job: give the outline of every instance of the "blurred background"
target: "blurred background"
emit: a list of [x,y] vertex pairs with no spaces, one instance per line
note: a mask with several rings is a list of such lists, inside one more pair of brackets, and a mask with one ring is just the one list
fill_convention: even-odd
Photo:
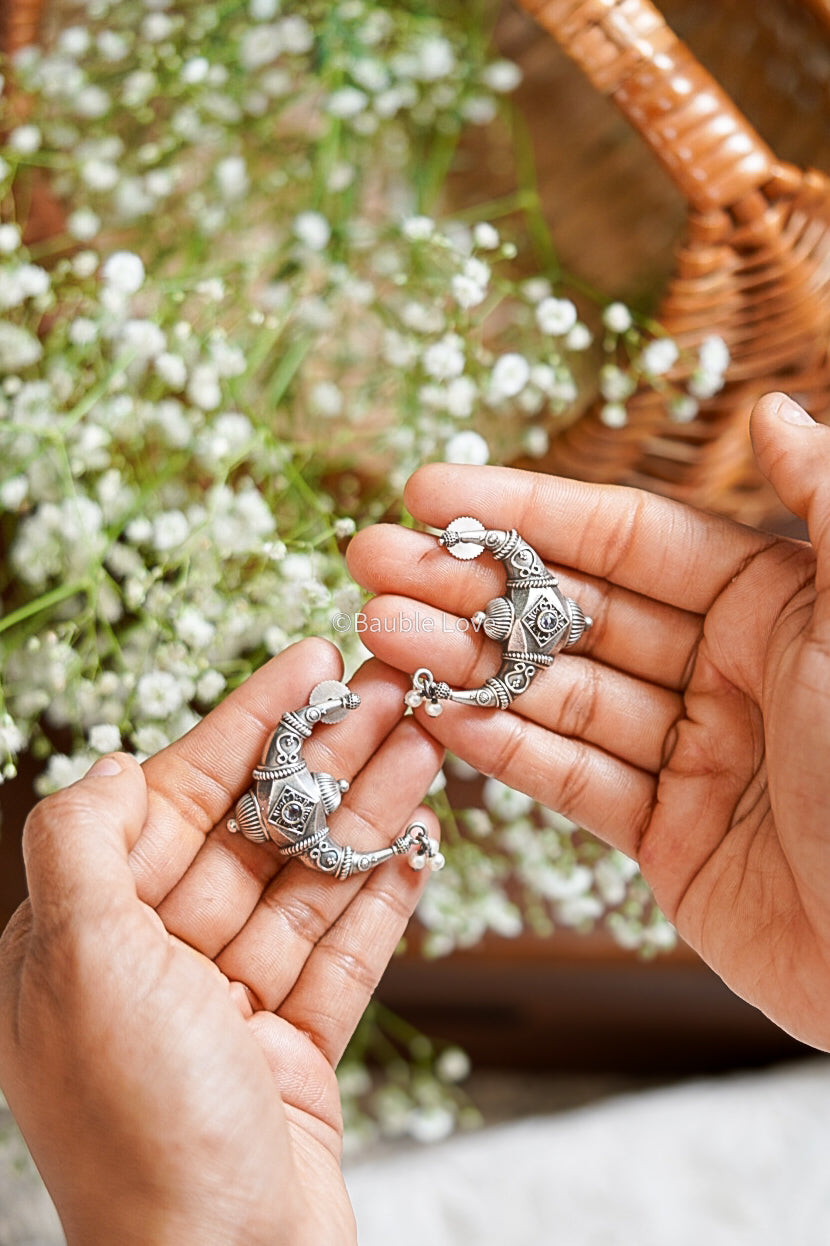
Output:
[[[396,211],[463,224],[496,218],[514,293],[540,274],[551,294],[571,300],[598,353],[573,364],[574,391],[533,394],[524,411],[490,401],[502,440],[480,425],[492,459],[590,479],[636,484],[782,533],[805,535],[769,494],[753,470],[746,423],[753,399],[770,388],[787,388],[820,418],[828,411],[829,215],[826,173],[830,159],[830,8],[820,0],[662,0],[658,12],[646,3],[459,6],[452,14],[455,64],[461,63],[465,23],[493,33],[480,62],[518,67],[507,105],[476,111],[458,87],[451,148],[430,194],[396,200]],[[371,1024],[435,1077],[435,1060],[458,1049],[468,1058],[446,1076],[446,1097],[433,1100],[411,1079],[403,1085],[410,1111],[451,1103],[435,1130],[436,1141],[479,1118],[491,1126],[595,1104],[623,1091],[647,1095],[688,1080],[773,1068],[809,1057],[803,1095],[809,1100],[815,1056],[733,996],[690,950],[672,938],[628,879],[618,899],[571,919],[551,904],[539,920],[512,918],[528,900],[520,885],[498,879],[499,919],[483,920],[475,939],[456,937],[424,915],[382,982]],[[37,160],[9,140],[19,176],[11,194],[31,259],[48,269],[84,247],[144,246],[153,212],[107,216],[107,199],[91,197],[99,228],[88,241],[66,226],[79,186],[57,160]],[[43,786],[47,752],[90,762],[90,720],[67,712],[58,724],[44,720],[14,752],[14,766],[1,790],[0,920],[4,924],[25,893],[19,836],[25,813]],[[589,838],[573,840],[574,828],[484,799],[483,779],[451,765],[436,800],[458,839],[458,871],[471,842],[484,857],[516,818],[535,820],[575,848],[570,868],[596,862]],[[297,550],[325,549],[337,560],[350,530],[332,516],[361,522],[396,513],[395,491],[378,492],[373,471],[334,458],[313,477],[303,467],[297,475],[333,505],[320,509],[322,535],[295,530]],[[26,645],[42,638],[28,623],[58,578],[22,594],[13,555],[20,528],[39,503],[31,494],[27,506],[6,504],[2,530],[10,560],[3,588],[8,640],[24,624]],[[83,8],[2,1],[6,49],[52,45],[84,18]],[[487,306],[488,321],[441,322],[484,343],[475,363],[483,369],[529,318],[535,296],[524,294],[519,315],[507,296]],[[354,1098],[355,1138],[366,1143],[369,1166],[397,1131],[408,1147],[418,1131],[385,1126],[362,1082]],[[25,53],[4,123],[7,140],[63,101],[30,104]],[[48,1214],[10,1211],[2,1242],[51,1241]],[[458,431],[439,408],[431,443],[414,435],[405,444],[413,459],[446,456]],[[725,343],[730,362],[713,393],[700,384],[700,344],[714,334]],[[663,336],[677,343],[681,355],[666,381],[641,367],[643,343]],[[303,413],[322,402],[321,379],[298,371],[280,392]],[[336,583],[320,571],[328,595],[281,631],[285,641],[316,624],[339,601]],[[265,653],[248,640],[220,670],[223,687],[241,676],[239,653],[253,666]],[[631,310],[636,340],[601,319],[612,305]],[[93,31],[125,18],[114,4],[89,7]],[[610,364],[631,378],[619,402],[602,378]],[[418,123],[421,135],[450,126],[437,103]],[[366,1062],[373,1080],[379,1047],[366,1037],[350,1068]],[[256,413],[230,374],[226,404]],[[499,833],[485,845],[480,822],[460,815],[477,809]],[[318,37],[316,6],[284,5],[305,20]],[[420,104],[442,84],[425,72],[417,79]],[[14,691],[16,650],[4,653],[7,698]],[[614,908],[630,921],[622,940],[604,918]],[[15,1189],[29,1208],[37,1204],[36,1186],[21,1178]],[[41,630],[69,627],[65,601]],[[331,406],[318,438],[349,417]],[[129,742],[129,713],[118,711],[110,723]],[[273,270],[283,285],[294,279],[284,254]],[[37,334],[52,332],[50,317],[39,309]],[[245,204],[224,204],[223,228]],[[416,4],[400,6],[413,21],[424,12]],[[820,1241],[808,1225],[799,1241]],[[191,699],[201,713],[211,698]],[[152,243],[144,261],[153,273]]]

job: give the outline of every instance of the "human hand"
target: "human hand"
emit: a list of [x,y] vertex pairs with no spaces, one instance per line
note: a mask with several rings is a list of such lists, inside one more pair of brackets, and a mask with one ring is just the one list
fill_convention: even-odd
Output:
[[[341,1117],[334,1069],[402,933],[426,879],[398,858],[367,874],[336,882],[227,831],[224,821],[283,711],[304,704],[313,682],[340,676],[339,654],[323,641],[303,641],[263,667],[188,735],[141,766],[124,754],[97,764],[85,779],[39,803],[28,820],[24,840],[30,895],[0,940],[0,1081],[61,1216],[69,1244],[289,1243],[293,1246],[340,1246],[355,1239],[353,1217],[340,1173]],[[440,765],[441,749],[415,722],[401,719],[405,679],[372,660],[350,682],[364,706],[345,722],[318,730],[303,752],[315,766],[354,780],[331,824],[335,839],[369,849],[387,844],[403,829]]]
[[[414,474],[404,498],[414,518],[441,529],[457,515],[475,516],[491,527],[516,528],[555,569],[563,592],[575,598],[595,622],[576,649],[560,655],[505,712],[444,704],[441,717],[422,720],[441,743],[470,763],[572,818],[638,860],[659,904],[684,937],[735,991],[805,1042],[830,1049],[830,647],[830,428],[815,424],[783,396],[772,394],[757,403],[751,431],[759,463],[785,504],[808,522],[812,544],[774,537],[636,490],[591,485],[507,469],[431,465]],[[364,640],[383,660],[410,672],[423,665],[456,687],[478,687],[498,665],[496,644],[456,623],[502,591],[504,573],[487,557],[459,565],[426,534],[378,526],[354,537],[348,557],[353,576],[374,593]],[[416,601],[420,627],[403,634],[396,621],[411,615]]]

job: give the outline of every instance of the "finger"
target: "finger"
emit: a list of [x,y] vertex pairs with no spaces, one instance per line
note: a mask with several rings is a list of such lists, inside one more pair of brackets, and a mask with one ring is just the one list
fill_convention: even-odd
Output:
[[[285,859],[271,846],[252,843],[239,834],[231,834],[223,822],[208,836],[185,874],[159,905],[159,913],[169,931],[214,958],[245,924],[268,883],[283,866]],[[374,660],[366,663],[350,682],[350,688],[362,698],[360,707],[339,724],[321,726],[304,746],[303,756],[311,771],[325,771],[352,781],[381,745],[403,714],[403,693],[410,683],[404,676]],[[260,743],[260,754],[265,743],[266,735]]]
[[771,393],[760,399],[754,407],[750,424],[753,446],[759,465],[781,500],[793,513],[807,522],[810,539],[817,557],[816,582],[817,598],[814,615],[815,625],[822,630],[830,627],[830,428],[813,421],[804,409],[783,393]]
[[204,840],[250,782],[251,770],[259,762],[263,744],[285,710],[305,703],[312,686],[323,679],[339,678],[343,664],[337,649],[327,641],[311,638],[290,647],[258,670],[185,736],[143,763],[150,797],[146,829],[133,849],[131,859],[142,899],[155,907],[180,879],[203,844]]
[[703,613],[748,557],[773,540],[721,517],[707,515],[670,500],[628,488],[595,485],[508,468],[492,467],[474,468],[444,464],[430,464],[417,470],[406,486],[405,503],[417,520],[441,528],[460,514],[478,518],[489,527],[516,528],[543,558],[558,566],[571,567],[689,611]]
[[[396,861],[387,861],[370,874],[337,881],[293,861],[273,879],[245,926],[216,960],[227,977],[246,982],[268,1011],[275,1011],[296,982],[311,951],[362,889],[377,876],[391,874],[391,888],[411,871],[407,865],[403,874]],[[331,819],[332,837],[340,844],[350,844],[360,852],[388,846],[412,819],[405,820],[407,813],[418,805],[441,765],[442,749],[411,717],[401,721],[357,780],[342,807]]]
[[[402,862],[395,862],[396,868],[378,871],[369,877],[338,920],[315,946],[301,976],[280,1007],[280,1015],[299,1030],[308,1033],[333,1066],[339,1061],[383,974],[403,935],[427,881],[428,871],[415,872]],[[414,811],[413,816],[426,825],[431,836],[438,837],[438,826],[434,815],[422,808]]]
[[[667,737],[683,710],[681,695],[580,656],[560,653],[549,670],[540,670],[525,693],[512,704],[510,711],[563,735],[593,743],[638,767],[657,772],[665,755]],[[426,666],[438,680],[444,680],[456,688],[478,688],[497,671],[500,660],[499,646],[471,628],[463,629],[464,620],[421,605],[421,630],[411,635],[381,626],[367,630],[364,638],[383,660],[392,665],[409,664],[410,672]],[[402,606],[398,598],[376,598],[364,607],[367,621],[396,618]]]
[[[384,612],[383,630],[409,637],[424,629],[421,602],[467,619],[490,599],[504,592],[504,571],[492,558],[480,558],[462,565],[440,548],[433,537],[392,525],[376,525],[356,535],[346,552],[350,572],[364,587],[377,594],[403,594],[410,599],[397,616]],[[699,641],[702,627],[701,616],[653,600],[594,577],[576,576],[554,567],[562,591],[577,600],[594,625],[579,641],[579,653],[592,655],[631,674],[676,689],[684,687],[691,658]],[[374,612],[367,607],[361,620],[362,635],[369,648],[381,653],[366,615]]]
[[41,801],[31,812],[24,827],[23,846],[29,892],[35,926],[45,923],[59,925],[82,918],[85,922],[121,903],[136,902],[136,885],[129,861],[129,852],[141,833],[147,816],[147,794],[144,776],[137,761],[124,753],[98,759],[83,779]]
[[579,824],[634,858],[656,798],[656,776],[615,757],[594,745],[561,736],[516,714],[472,708],[446,703],[440,717],[423,720],[443,746],[484,774],[494,776]]

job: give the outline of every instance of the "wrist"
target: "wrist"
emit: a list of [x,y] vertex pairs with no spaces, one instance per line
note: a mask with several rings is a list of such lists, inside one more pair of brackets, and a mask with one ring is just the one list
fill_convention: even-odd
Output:
[[68,1246],[144,1246],[180,1246],[184,1243],[197,1243],[201,1246],[288,1246],[302,1240],[295,1218],[288,1208],[242,1206],[238,1200],[221,1194],[217,1197],[207,1196],[194,1205],[161,1206],[151,1199],[114,1205],[111,1199],[78,1208],[78,1215],[66,1214],[59,1208]]

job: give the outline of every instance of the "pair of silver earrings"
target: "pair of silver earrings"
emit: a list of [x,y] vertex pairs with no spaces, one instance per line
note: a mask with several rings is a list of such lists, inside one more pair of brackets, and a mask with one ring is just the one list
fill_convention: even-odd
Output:
[[[413,822],[389,847],[367,853],[337,843],[330,836],[326,817],[338,807],[349,783],[325,773],[311,773],[303,758],[301,749],[318,723],[337,723],[359,706],[359,697],[338,681],[326,681],[314,687],[306,706],[285,712],[266,746],[262,762],[252,773],[253,785],[238,801],[227,828],[257,842],[274,842],[282,856],[298,859],[311,868],[340,879],[368,871],[394,856],[408,855],[413,868],[440,869],[445,860],[422,822]],[[476,558],[485,550],[505,564],[507,574],[504,594],[489,601],[484,610],[472,615],[472,624],[502,646],[502,661],[497,673],[476,690],[453,689],[426,668],[417,669],[404,701],[412,709],[423,705],[428,716],[439,716],[446,701],[486,708],[507,708],[515,698],[525,692],[538,671],[551,665],[557,652],[576,643],[592,622],[573,599],[566,597],[536,551],[515,530],[487,529],[477,519],[459,516],[440,533],[439,543],[461,562]]]

